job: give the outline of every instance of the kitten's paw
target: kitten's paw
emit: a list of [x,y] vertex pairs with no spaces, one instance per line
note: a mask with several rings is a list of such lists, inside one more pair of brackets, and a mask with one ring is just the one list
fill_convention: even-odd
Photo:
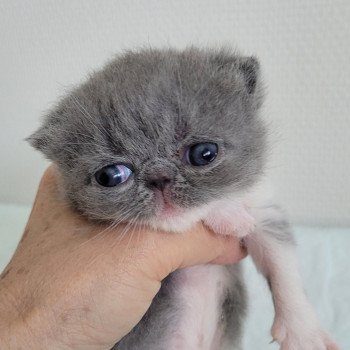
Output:
[[329,336],[329,335],[320,328],[317,323],[313,325],[304,324],[304,320],[300,318],[299,322],[291,322],[291,319],[286,320],[282,318],[277,318],[274,322],[271,332],[274,341],[276,341],[280,346],[280,350],[341,350],[338,346]]
[[246,236],[254,231],[256,227],[256,220],[245,210],[241,212],[239,216],[235,216],[233,219],[232,228],[236,237],[242,238]]
[[233,207],[235,206],[230,207],[228,206],[220,206],[216,208],[211,212],[209,217],[205,220],[205,224],[213,230],[214,232],[226,235],[233,235],[237,237],[242,238],[253,232],[255,229],[256,221],[243,207],[239,206]]

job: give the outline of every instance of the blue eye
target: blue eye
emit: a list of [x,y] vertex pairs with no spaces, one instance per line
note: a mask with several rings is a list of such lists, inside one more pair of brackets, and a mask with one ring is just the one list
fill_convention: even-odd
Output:
[[216,157],[218,153],[218,145],[214,143],[200,143],[194,145],[190,147],[186,154],[187,161],[192,165],[195,166],[203,166],[208,164],[212,162]]
[[112,164],[114,165],[109,165],[104,167],[95,173],[95,178],[98,183],[99,184],[104,187],[113,187],[126,181],[131,176],[132,172],[133,171],[126,166],[124,165],[118,165]]

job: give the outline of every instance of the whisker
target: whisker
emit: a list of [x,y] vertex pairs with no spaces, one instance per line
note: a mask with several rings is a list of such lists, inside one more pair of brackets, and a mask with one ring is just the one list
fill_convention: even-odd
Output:
[[85,245],[89,243],[94,240],[97,240],[102,237],[104,233],[111,231],[122,222],[125,221],[132,210],[133,209],[128,209],[130,210],[125,211],[120,217],[115,220],[108,226],[86,241],[81,244],[76,248],[80,248]]

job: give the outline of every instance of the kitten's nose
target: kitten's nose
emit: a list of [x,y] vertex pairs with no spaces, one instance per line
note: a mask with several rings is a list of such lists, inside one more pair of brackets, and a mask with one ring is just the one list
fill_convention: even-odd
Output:
[[169,177],[165,176],[156,176],[158,177],[153,177],[148,180],[148,183],[147,183],[150,188],[155,188],[162,191],[174,181]]

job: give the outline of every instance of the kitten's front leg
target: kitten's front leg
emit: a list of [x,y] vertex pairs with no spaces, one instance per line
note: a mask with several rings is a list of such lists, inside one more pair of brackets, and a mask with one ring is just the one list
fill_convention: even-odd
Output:
[[335,350],[339,348],[321,328],[312,307],[305,296],[298,269],[293,238],[289,231],[289,227],[279,208],[274,205],[268,205],[248,211],[243,202],[227,200],[216,203],[205,223],[217,233],[226,234],[233,234],[239,237],[243,237],[249,253],[252,257],[257,268],[268,280],[272,293],[275,309],[275,318],[272,330],[272,336],[281,346],[281,350]]
[[252,257],[257,268],[268,280],[272,293],[275,309],[275,317],[272,332],[273,339],[278,342],[283,350],[335,350],[339,348],[321,328],[314,311],[307,299],[304,293],[301,278],[298,272],[298,267],[293,238],[289,232],[289,228],[278,207],[272,205],[257,209],[252,214],[257,220],[256,228],[254,232],[246,237],[245,240],[249,253]]

